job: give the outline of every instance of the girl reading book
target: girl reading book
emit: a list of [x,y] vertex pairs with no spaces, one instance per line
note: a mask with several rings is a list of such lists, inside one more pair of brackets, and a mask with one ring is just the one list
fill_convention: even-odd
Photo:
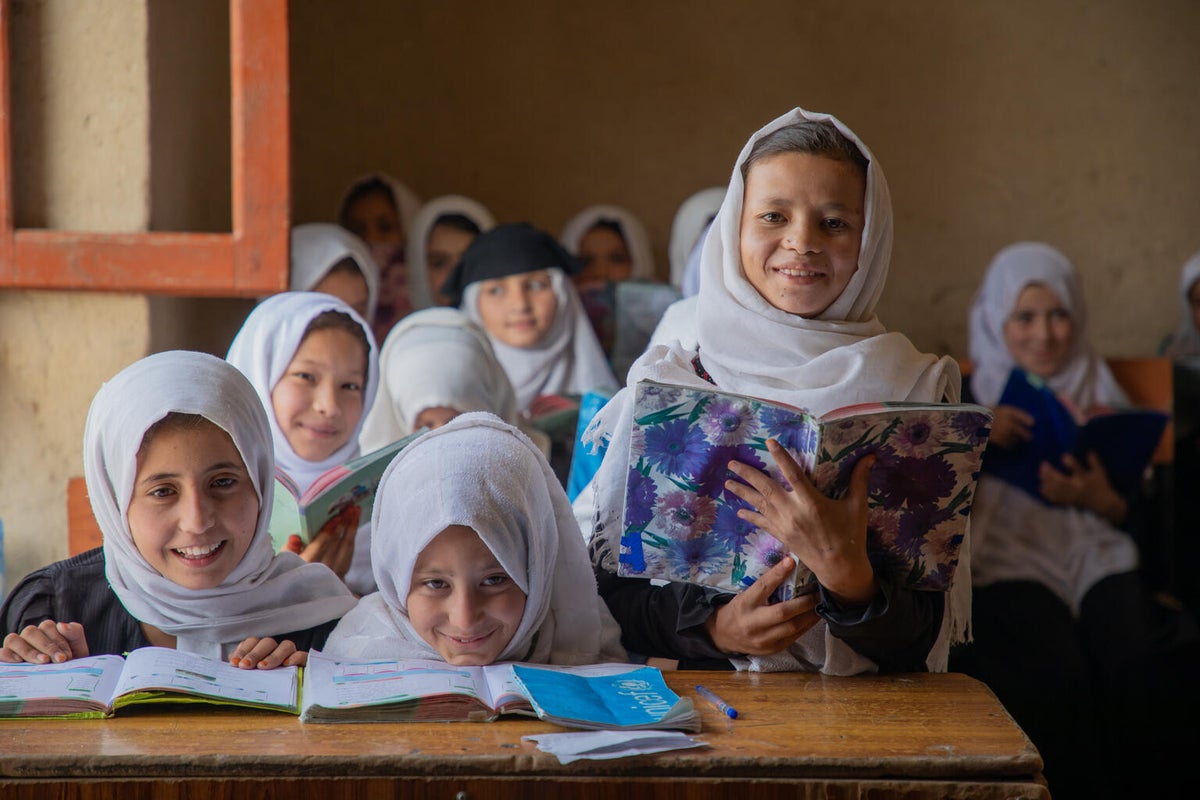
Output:
[[289,288],[293,291],[311,291],[329,294],[342,300],[366,320],[373,320],[379,294],[379,271],[371,254],[364,242],[353,234],[338,226],[324,223],[312,223],[294,226],[291,235],[291,260],[289,276]]
[[[365,415],[370,411],[379,382],[376,348],[369,326],[354,310],[333,296],[308,292],[286,292],[269,298],[252,310],[231,345],[226,359],[248,376],[269,416],[277,467],[295,483],[301,494],[323,473],[359,455],[358,438]],[[307,545],[296,540],[290,546],[307,560],[327,563],[359,595],[373,590],[366,519],[356,526],[338,525],[320,532]]]
[[494,227],[495,222],[491,212],[478,201],[459,195],[444,195],[424,203],[412,220],[406,248],[406,263],[412,265],[408,277],[408,289],[413,309],[453,305],[453,298],[441,292],[441,288],[467,247],[481,233]]
[[[1114,490],[1098,457],[1065,456],[1062,463],[1036,465],[1040,498],[988,473],[990,453],[1021,448],[1031,439],[1035,419],[1026,411],[998,403],[1014,367],[1040,378],[1081,418],[1092,408],[1128,406],[1128,400],[1104,362],[1088,344],[1086,306],[1075,268],[1061,252],[1041,242],[1021,242],[1005,247],[995,255],[970,310],[971,393],[978,403],[996,407],[989,447],[972,514],[973,644],[955,655],[955,668],[987,681],[1044,754],[1048,780],[1065,794],[1103,792],[1112,788],[1111,777],[1099,765],[1137,762],[1131,752],[1164,751],[1147,744],[1158,740],[1150,688],[1171,686],[1172,654],[1159,648],[1169,642],[1176,653],[1195,652],[1194,622],[1152,601],[1142,585],[1137,544],[1120,526],[1129,520],[1131,500]],[[1187,689],[1177,699],[1196,698],[1195,689]]]
[[488,413],[467,413],[416,440],[398,454],[382,477],[372,517],[372,562],[379,591],[368,596],[338,624],[322,652],[335,658],[440,659],[457,665],[481,665],[508,660],[558,664],[584,664],[625,659],[617,626],[597,593],[588,558],[565,495],[543,455],[520,431]]
[[[835,118],[797,108],[753,134],[736,161],[723,204],[704,242],[697,310],[698,349],[655,345],[631,368],[627,384],[597,416],[584,441],[609,444],[593,483],[575,499],[576,514],[591,546],[602,593],[622,628],[626,647],[643,655],[681,660],[681,665],[733,665],[748,669],[793,669],[845,674],[873,670],[945,669],[950,641],[962,635],[967,616],[963,602],[944,602],[943,593],[908,591],[899,576],[873,569],[866,550],[865,498],[870,459],[858,461],[848,497],[837,501],[819,495],[780,446],[770,452],[794,490],[757,468],[736,462],[725,486],[758,511],[742,510],[737,519],[768,531],[812,568],[819,581],[818,593],[772,604],[769,597],[790,573],[793,560],[785,558],[747,590],[735,595],[678,582],[660,588],[645,580],[617,577],[635,384],[642,379],[723,390],[806,408],[817,414],[857,402],[958,400],[960,376],[955,361],[918,352],[904,335],[886,331],[873,312],[887,277],[892,237],[892,211],[886,182],[877,160],[852,131]],[[950,597],[961,598],[962,569]]]
[[103,533],[103,546],[33,572],[14,588],[0,612],[7,635],[0,650],[0,660],[49,663],[90,655],[117,654],[154,644],[230,660],[235,666],[264,668],[303,663],[306,650],[321,646],[337,619],[354,606],[355,599],[338,578],[324,566],[306,563],[291,553],[274,554],[267,529],[273,488],[274,461],[268,420],[253,388],[237,370],[220,359],[202,353],[173,351],[152,355],[126,368],[102,386],[91,404],[84,436],[84,469],[92,509]]

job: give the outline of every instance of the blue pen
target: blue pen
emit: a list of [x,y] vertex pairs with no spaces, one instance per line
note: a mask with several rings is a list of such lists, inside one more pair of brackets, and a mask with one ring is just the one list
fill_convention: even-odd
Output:
[[720,711],[731,719],[736,719],[739,713],[725,701],[702,685],[697,684],[694,689],[707,701]]

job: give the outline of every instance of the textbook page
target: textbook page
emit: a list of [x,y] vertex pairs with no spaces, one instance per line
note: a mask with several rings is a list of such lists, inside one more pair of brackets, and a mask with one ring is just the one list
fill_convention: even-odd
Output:
[[282,667],[271,670],[244,670],[219,660],[167,648],[147,647],[132,651],[125,657],[125,666],[114,692],[114,708],[136,702],[157,701],[178,702],[188,698],[175,695],[193,695],[224,703],[297,712],[299,680],[297,667]]
[[70,660],[61,664],[0,664],[0,717],[54,716],[71,715],[100,717],[104,715],[110,704],[125,660],[116,655],[101,655]]

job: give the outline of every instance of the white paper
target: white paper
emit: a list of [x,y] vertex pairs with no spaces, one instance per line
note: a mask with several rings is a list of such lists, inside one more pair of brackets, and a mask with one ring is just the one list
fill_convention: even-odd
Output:
[[556,756],[563,765],[582,759],[603,760],[682,749],[705,747],[709,744],[680,732],[660,731],[656,730],[626,732],[606,730],[527,735],[522,738],[536,743],[539,750]]

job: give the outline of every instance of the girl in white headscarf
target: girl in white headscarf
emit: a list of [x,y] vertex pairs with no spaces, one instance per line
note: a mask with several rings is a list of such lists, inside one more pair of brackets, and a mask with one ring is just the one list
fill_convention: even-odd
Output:
[[364,242],[355,235],[337,225],[325,223],[310,223],[296,226],[292,229],[291,240],[289,287],[290,291],[312,291],[330,294],[341,299],[368,322],[373,319],[379,296],[379,273],[373,257]]
[[1166,703],[1195,708],[1195,680],[1178,678],[1193,671],[1198,648],[1195,621],[1153,601],[1140,578],[1136,542],[1118,527],[1129,515],[1130,503],[1112,487],[1097,457],[1085,461],[1066,456],[1062,473],[1049,464],[1039,466],[1040,500],[988,473],[989,456],[1020,446],[1032,436],[1033,419],[1021,410],[998,403],[1014,366],[1043,379],[1082,420],[1091,409],[1129,405],[1104,361],[1088,344],[1086,304],[1074,267],[1060,251],[1040,242],[1020,242],[1001,249],[994,258],[970,309],[971,392],[975,400],[996,410],[972,512],[973,643],[955,654],[953,668],[986,681],[1029,734],[1045,759],[1047,779],[1056,795],[1098,796],[1117,786],[1115,797],[1138,793],[1132,786],[1122,786],[1107,770],[1123,763],[1138,764],[1138,781],[1146,759],[1158,761],[1173,743],[1160,730],[1180,730],[1192,721],[1167,724],[1157,721]]
[[721,185],[702,189],[689,196],[678,208],[672,223],[668,248],[671,271],[670,281],[686,298],[697,294],[699,286],[699,256],[704,236],[720,207],[727,189]]
[[379,591],[362,599],[331,634],[323,653],[340,658],[422,658],[474,665],[511,661],[572,665],[625,660],[618,628],[597,593],[588,558],[563,491],[539,450],[520,432],[491,414],[470,412],[421,437],[399,453],[382,478],[372,517],[372,559]]
[[302,651],[322,645],[334,622],[354,605],[354,598],[337,577],[323,565],[309,564],[290,553],[274,554],[267,528],[272,501],[274,467],[268,419],[253,388],[240,372],[220,359],[201,353],[174,351],[149,356],[124,369],[100,388],[91,404],[84,436],[84,463],[89,499],[103,534],[103,546],[45,568],[26,577],[7,598],[1,615],[7,632],[0,660],[44,663],[89,655],[118,654],[148,645],[166,646],[260,668],[304,662]]
[[633,280],[656,281],[656,270],[649,238],[641,221],[627,209],[612,204],[597,204],[584,209],[566,222],[559,241],[581,264],[581,270],[572,277],[579,288],[597,283]]
[[1176,359],[1200,356],[1200,252],[1196,252],[1183,266],[1181,270],[1179,289],[1180,313],[1178,326],[1175,332],[1164,341],[1161,350],[1164,356]]
[[[301,494],[323,473],[360,455],[358,438],[379,386],[377,349],[369,326],[354,310],[333,296],[309,292],[287,292],[267,298],[252,311],[231,344],[227,359],[249,378],[269,414],[277,467],[296,484]],[[319,535],[301,552],[306,559],[320,559],[342,574],[350,588],[361,594],[374,589],[369,562],[368,524],[364,519],[356,535],[346,530],[331,538]]]
[[459,195],[445,195],[426,202],[410,222],[406,261],[409,267],[408,286],[412,308],[416,310],[437,306],[453,305],[452,298],[441,291],[443,284],[469,244],[481,233],[494,227],[495,221],[490,211],[476,200]]
[[[887,332],[873,312],[886,281],[892,238],[892,211],[886,182],[876,159],[851,130],[831,116],[794,109],[752,135],[736,161],[723,204],[705,241],[697,312],[699,347],[693,351],[678,344],[652,347],[630,371],[627,384],[597,416],[583,441],[608,444],[604,462],[590,486],[575,501],[576,516],[591,543],[602,592],[623,629],[625,646],[644,655],[695,661],[721,659],[747,669],[801,669],[843,674],[878,669],[944,669],[951,641],[962,637],[969,614],[969,581],[959,569],[949,602],[939,593],[909,591],[899,576],[875,574],[867,565],[865,524],[840,522],[836,516],[865,514],[866,458],[856,469],[849,500],[836,501],[815,497],[815,490],[788,492],[741,466],[736,476],[758,483],[747,500],[759,510],[772,505],[763,494],[804,503],[811,520],[794,526],[761,518],[752,521],[794,548],[822,538],[856,564],[853,594],[826,584],[849,562],[813,568],[821,581],[821,595],[768,606],[768,596],[789,571],[790,558],[736,597],[684,583],[658,588],[646,581],[616,577],[633,407],[631,387],[642,379],[724,390],[804,407],[817,414],[861,401],[958,401],[960,377],[955,361],[918,352],[904,335]],[[797,551],[811,568],[811,550]],[[775,461],[791,459],[775,447]]]

